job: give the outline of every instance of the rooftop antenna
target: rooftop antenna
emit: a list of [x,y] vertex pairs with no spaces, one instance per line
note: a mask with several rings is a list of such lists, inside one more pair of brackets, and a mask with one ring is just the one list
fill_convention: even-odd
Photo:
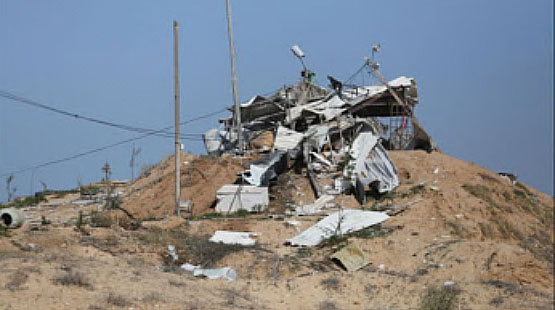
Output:
[[374,61],[374,55],[379,52],[380,52],[381,48],[381,46],[379,43],[372,46],[372,61]]
[[299,59],[303,67],[304,71],[308,70],[307,69],[303,59],[305,56],[304,52],[302,51],[298,45],[293,45],[291,48],[291,50],[295,56]]

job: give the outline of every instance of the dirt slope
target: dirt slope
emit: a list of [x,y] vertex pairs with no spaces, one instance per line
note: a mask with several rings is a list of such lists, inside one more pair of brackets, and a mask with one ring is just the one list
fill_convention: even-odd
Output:
[[[138,231],[128,231],[116,226],[109,228],[87,228],[80,233],[70,224],[50,225],[46,231],[31,232],[24,229],[12,231],[11,237],[0,237],[0,259],[4,267],[0,270],[0,309],[316,309],[418,309],[422,304],[428,287],[442,287],[446,281],[455,282],[458,293],[454,302],[455,309],[553,309],[553,199],[524,184],[513,185],[487,169],[438,153],[405,151],[390,153],[403,182],[392,194],[368,199],[364,209],[382,209],[386,206],[411,205],[382,224],[376,235],[348,237],[370,256],[370,265],[349,274],[328,258],[347,240],[319,248],[304,250],[283,245],[284,240],[313,225],[320,217],[298,217],[300,228],[288,225],[284,219],[255,215],[243,218],[208,219],[191,221],[175,218],[145,222]],[[232,282],[194,278],[187,272],[178,272],[162,262],[168,244],[175,244],[181,257],[194,260],[196,251],[205,251],[204,245],[188,252],[183,246],[191,243],[203,245],[198,239],[219,229],[259,232],[257,248],[231,252],[222,258],[219,252],[209,252],[215,260],[214,266],[231,266],[238,272],[238,279]],[[159,177],[171,173],[171,158],[134,184],[124,206],[135,214],[145,217],[162,215],[172,210],[173,182]],[[188,155],[182,159],[200,169],[207,181],[197,172],[193,173],[193,184],[184,187],[184,199],[193,199],[200,213],[207,210],[219,185],[231,181],[242,167],[232,159],[195,158]],[[278,180],[271,207],[272,213],[282,210],[283,200],[301,202],[313,199],[302,175],[291,174]],[[55,280],[67,274],[68,270],[81,272],[89,286],[61,285]],[[68,206],[58,210],[37,210],[49,217],[61,212],[78,214],[80,207]],[[336,199],[345,207],[357,207],[347,195]],[[32,243],[33,249],[25,248]]]
[[[245,169],[241,166],[241,160],[230,157],[226,158],[196,157],[189,154],[182,154],[181,188],[181,201],[189,200],[193,202],[193,215],[210,212],[210,208],[214,203],[217,190],[226,184],[232,184],[237,178],[237,174]],[[170,156],[144,174],[124,193],[125,197],[123,207],[138,218],[163,217],[174,212],[174,166],[174,157]]]

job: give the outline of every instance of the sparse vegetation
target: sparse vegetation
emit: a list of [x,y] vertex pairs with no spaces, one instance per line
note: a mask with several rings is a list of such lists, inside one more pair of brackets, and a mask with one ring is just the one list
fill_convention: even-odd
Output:
[[494,209],[499,209],[499,207],[494,201],[491,196],[491,191],[488,187],[481,185],[472,185],[466,184],[461,187],[465,190],[470,194],[488,203],[491,208]]
[[168,281],[169,285],[177,287],[184,287],[185,285],[185,283],[180,281],[176,281],[172,279],[169,279]]
[[334,302],[330,301],[324,301],[318,304],[318,310],[337,310],[339,309]]
[[230,245],[228,244],[209,242],[209,236],[203,236],[191,235],[179,230],[165,230],[153,228],[139,235],[139,240],[146,244],[166,249],[169,244],[175,245],[179,260],[173,263],[169,257],[165,258],[167,265],[189,263],[196,265],[200,265],[204,267],[211,267],[218,261],[229,254],[241,251],[249,247],[238,245]]
[[335,277],[331,277],[329,278],[328,278],[321,280],[320,284],[327,290],[339,291],[340,289],[341,282],[340,282],[339,278]]
[[77,271],[69,271],[67,272],[66,272],[62,275],[57,277],[53,280],[54,284],[68,286],[76,286],[90,289],[93,287],[92,286],[89,282],[88,278],[83,274]]
[[520,240],[524,239],[524,234],[515,226],[510,222],[504,218],[499,216],[493,218],[492,221],[496,226],[501,236],[507,239],[511,239]]
[[106,301],[107,304],[119,307],[125,307],[131,305],[131,302],[127,300],[124,296],[113,293],[111,293],[107,296]]
[[459,290],[453,287],[429,287],[426,291],[421,301],[420,310],[449,310],[453,309],[456,298],[459,293]]
[[5,286],[8,289],[13,292],[14,291],[21,289],[21,287],[27,280],[29,276],[28,275],[24,270],[20,269],[18,269],[9,276],[8,281]]
[[478,223],[478,226],[483,237],[487,238],[491,238],[490,239],[494,237],[494,228],[488,223]]
[[526,193],[524,191],[516,189],[514,189],[513,192],[515,195],[516,196],[523,199],[526,199],[527,197]]
[[142,302],[149,303],[155,303],[163,300],[163,298],[161,294],[157,292],[149,292],[147,295],[142,298]]
[[502,296],[497,296],[495,297],[490,300],[490,304],[495,306],[496,307],[500,306],[504,301]]
[[2,225],[0,225],[0,237],[7,237],[9,236],[9,232],[8,228]]
[[499,179],[499,178],[494,177],[490,175],[483,173],[478,173],[478,174],[483,180],[494,183],[501,183]]
[[409,189],[409,191],[400,195],[401,198],[405,198],[413,196],[419,194],[423,193],[427,190],[426,189],[425,185],[421,184],[413,186]]
[[90,226],[93,227],[103,227],[105,228],[110,227],[113,223],[113,219],[104,212],[100,212],[96,211],[92,210],[94,211],[91,211],[89,221],[90,219]]
[[306,258],[312,256],[312,252],[311,248],[309,248],[301,247],[297,249],[297,257],[300,258]]
[[463,238],[466,234],[467,233],[466,230],[460,222],[456,220],[448,220],[447,222],[446,220],[446,225],[450,228],[452,233],[457,236]]

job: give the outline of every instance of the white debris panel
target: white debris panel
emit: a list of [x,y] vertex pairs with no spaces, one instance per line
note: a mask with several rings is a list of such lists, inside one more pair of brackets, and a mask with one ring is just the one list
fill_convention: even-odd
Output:
[[219,189],[216,195],[218,201],[215,210],[220,213],[231,213],[236,212],[239,210],[245,210],[251,212],[259,212],[265,210],[269,204],[268,189],[267,187],[260,187],[249,185],[225,185]]
[[347,209],[329,215],[314,225],[293,238],[286,241],[287,244],[298,246],[305,246],[310,247],[315,246],[335,235],[341,235],[360,230],[373,225],[379,224],[390,217],[384,213],[378,212]]
[[351,159],[344,172],[344,177],[350,177],[354,187],[358,178],[359,182],[364,186],[377,182],[377,188],[380,193],[384,193],[392,190],[399,185],[399,180],[397,176],[397,171],[383,146],[379,142],[379,137],[370,131],[365,131],[358,134],[349,152]]
[[251,236],[257,236],[257,233],[245,232],[223,231],[217,230],[214,235],[208,240],[215,243],[234,244],[246,246],[255,246],[256,240],[251,238]]
[[295,131],[282,126],[280,126],[277,130],[276,138],[274,144],[274,150],[280,150],[287,151],[295,149],[299,146],[304,137],[304,134]]
[[294,211],[285,211],[289,215],[301,216],[306,215],[312,215],[321,213],[323,209],[328,208],[334,206],[334,204],[330,202],[336,197],[332,195],[325,194],[320,197],[315,201],[311,204],[301,206],[297,206]]
[[258,160],[254,162],[250,165],[250,169],[243,172],[243,179],[249,183],[253,185],[260,186],[265,186],[269,185],[270,180],[275,178],[287,169],[287,152],[281,150],[277,150],[265,157]]
[[367,185],[376,181],[378,181],[378,191],[381,193],[389,192],[399,185],[399,181],[396,169],[388,155],[384,147],[380,144],[378,144],[369,155],[364,164],[364,169],[359,171],[359,179],[363,185]]

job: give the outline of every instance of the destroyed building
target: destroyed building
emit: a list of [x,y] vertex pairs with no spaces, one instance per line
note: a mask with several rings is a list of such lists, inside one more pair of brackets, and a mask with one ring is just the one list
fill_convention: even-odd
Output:
[[[405,150],[422,149],[430,152],[438,148],[414,116],[414,110],[419,103],[416,80],[402,76],[387,82],[378,70],[378,65],[369,60],[365,60],[365,66],[383,83],[370,86],[343,83],[330,76],[330,90],[317,85],[303,73],[303,79],[295,85],[284,87],[268,97],[258,95],[240,105],[240,130],[237,125],[235,110],[230,108],[231,116],[220,121],[222,129],[210,129],[203,136],[207,153],[212,156],[220,156],[224,154],[263,153],[264,157],[251,163],[249,168],[241,174],[241,183],[250,184],[244,186],[268,186],[271,180],[284,171],[293,168],[300,172],[304,167],[316,197],[352,193],[360,203],[364,203],[367,191],[386,193],[399,185],[396,168],[388,155],[388,150]],[[242,134],[244,149],[238,149],[238,132]]]

